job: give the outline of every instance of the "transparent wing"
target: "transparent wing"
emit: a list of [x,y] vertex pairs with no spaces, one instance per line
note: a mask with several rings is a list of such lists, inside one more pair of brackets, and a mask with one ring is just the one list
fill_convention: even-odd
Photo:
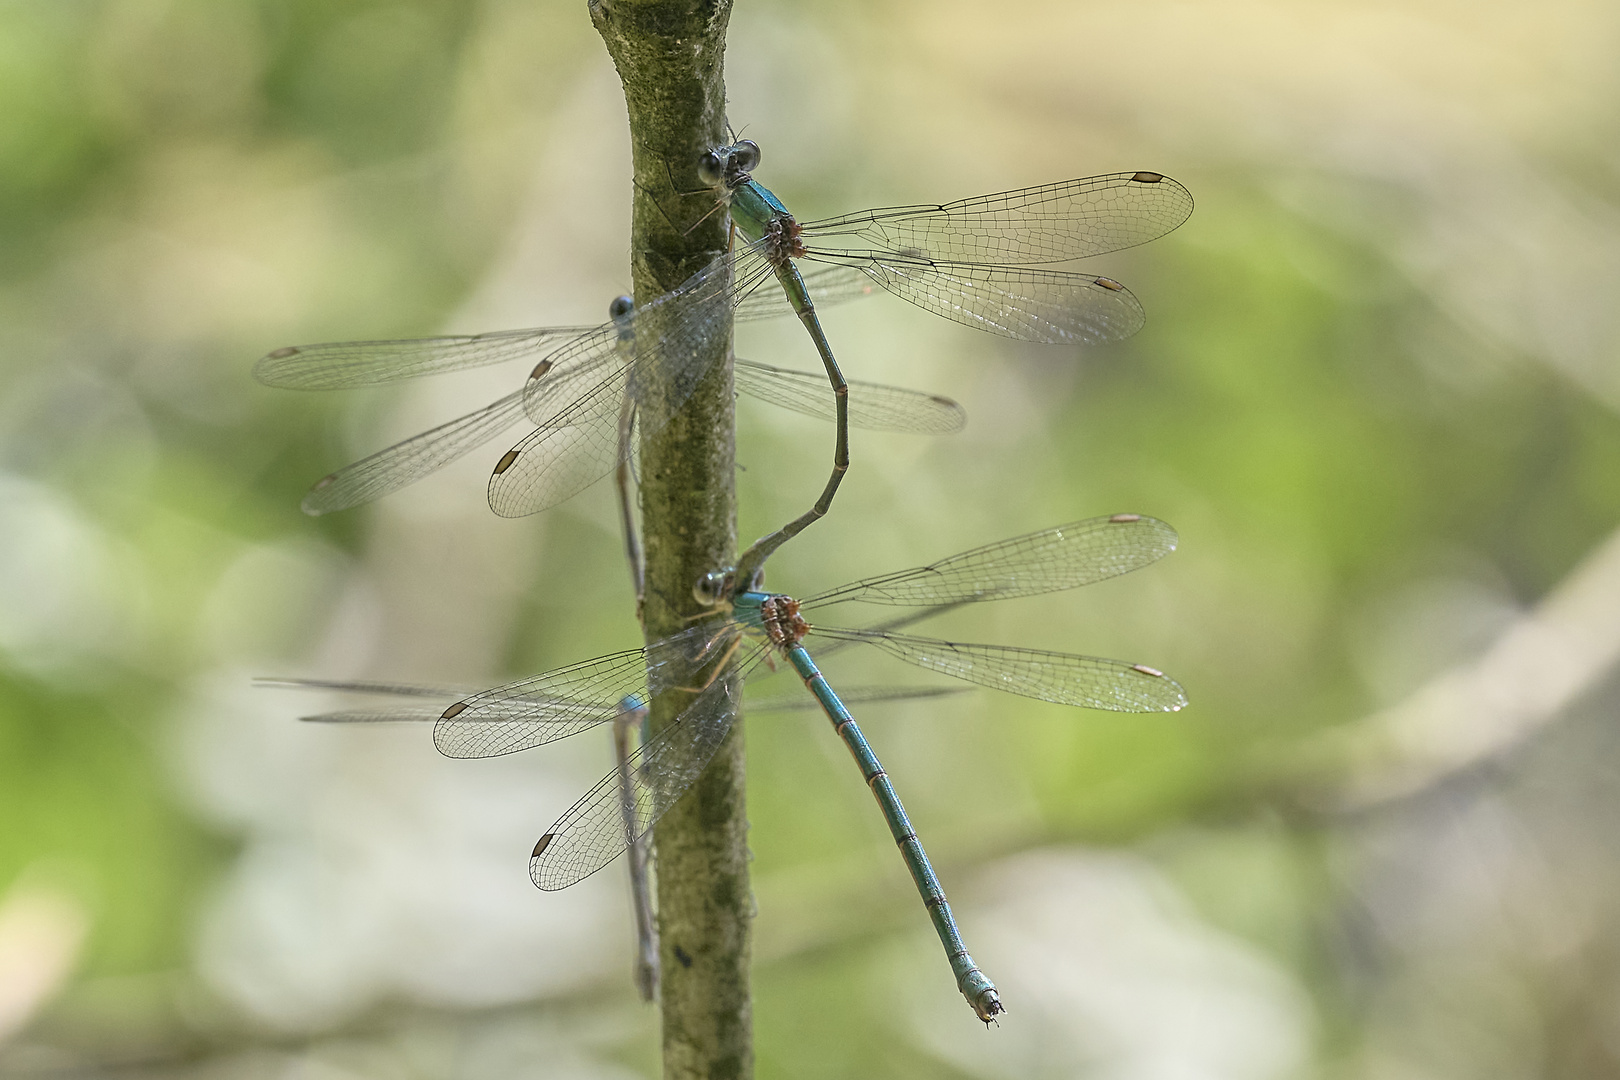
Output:
[[1161,237],[1183,223],[1194,208],[1191,194],[1174,179],[1150,172],[1109,174],[966,199],[949,204],[909,206],[871,210],[803,224],[803,236],[811,250],[854,253],[892,253],[925,260],[982,265],[1016,265],[1060,262],[1121,250]]
[[1181,685],[1154,668],[1119,661],[1038,650],[960,643],[921,637],[850,630],[816,628],[815,633],[839,638],[866,640],[878,648],[908,663],[983,686],[1049,702],[1116,711],[1135,712],[1177,711],[1189,704]]
[[[734,297],[734,319],[741,321],[752,321],[794,314],[792,305],[784,291],[778,288],[750,288],[737,291]],[[755,241],[738,247],[733,254],[733,275],[738,282],[760,282],[773,273],[760,241]]]
[[[897,630],[946,613],[972,601],[962,600],[956,602],[934,605],[917,609],[891,619],[861,628],[867,633]],[[848,640],[825,638],[817,636],[805,644],[806,650],[817,662],[860,641],[852,639]]]
[[[879,290],[870,277],[857,267],[845,264],[804,262],[800,266],[801,277],[812,301],[818,309],[838,303],[873,295]],[[747,321],[793,314],[793,307],[782,289],[758,288],[741,297],[736,305],[735,319]],[[747,278],[750,263],[756,259],[763,262],[763,257],[751,248],[748,253],[738,257],[737,274],[739,279]]]
[[440,752],[455,759],[499,756],[555,741],[614,719],[624,698],[634,694],[646,695],[646,652],[639,649],[611,654],[481,692],[443,709],[435,726],[434,741]]
[[722,346],[731,329],[734,303],[751,295],[774,276],[770,265],[753,249],[738,260],[734,272],[730,256],[720,256],[673,293],[637,310],[627,380],[644,436],[657,432],[678,412],[717,359],[726,352]]
[[[412,339],[340,342],[284,347],[273,351],[254,363],[253,374],[261,383],[280,388],[326,390],[361,387],[518,360],[541,360],[549,352],[574,351],[575,340],[590,335],[595,338],[616,336],[618,326],[611,322],[593,326],[537,328]],[[836,266],[805,278],[819,282],[828,304],[874,292],[871,283]],[[780,291],[761,290],[738,297],[737,319],[761,319],[792,313],[791,303]],[[766,265],[755,244],[737,252],[738,278],[744,278],[744,269]],[[652,302],[652,306],[675,298],[685,286]]]
[[[966,412],[958,402],[943,396],[869,382],[849,380],[848,422],[856,428],[920,434],[951,434],[965,427]],[[734,380],[737,390],[787,409],[827,421],[835,421],[835,401],[824,374],[795,371],[740,359],[734,365]]]
[[293,346],[272,351],[254,364],[253,375],[262,383],[276,387],[312,390],[344,389],[386,383],[431,374],[455,371],[533,357],[594,329],[589,327],[558,327],[392,341],[364,341]]
[[438,705],[401,705],[387,708],[367,709],[346,709],[298,717],[305,722],[343,724],[396,723],[435,723],[441,719],[446,703],[443,699]]
[[564,501],[612,472],[617,462],[617,425],[626,385],[626,371],[619,366],[545,425],[533,430],[499,459],[487,485],[487,499],[492,510],[502,517],[519,517],[543,511]]
[[615,719],[625,698],[649,699],[649,689],[696,685],[706,678],[704,666],[718,660],[734,623],[707,624],[695,626],[645,648],[610,654],[480,692],[443,710],[434,730],[435,745],[447,756],[461,758],[498,756],[542,745]]
[[530,372],[522,390],[525,411],[536,425],[543,425],[557,418],[575,402],[629,361],[630,357],[622,345],[634,319],[634,314],[624,316],[619,324],[607,324],[577,338],[540,361]]
[[[686,791],[707,766],[730,729],[737,713],[736,691],[730,679],[716,679],[673,721],[631,755],[628,771],[633,791],[626,797],[618,768],[608,774],[580,799],[541,837],[531,856],[530,877],[541,890],[563,889],[595,872],[652,829],[653,825]],[[766,647],[758,644],[738,669],[753,665]]]
[[907,606],[940,606],[972,601],[1028,596],[1071,589],[1132,571],[1156,561],[1175,550],[1178,535],[1168,524],[1153,518],[1128,513],[1083,520],[979,547],[924,566],[856,581],[800,601],[804,609],[851,601]]
[[[447,704],[474,691],[470,689],[395,683],[284,678],[258,678],[253,685],[263,688],[329,691],[417,699],[415,704],[400,704],[380,709],[349,709],[299,717],[303,721],[333,723],[417,722],[437,721]],[[431,701],[436,699],[439,704],[421,704],[424,699]]]
[[[576,356],[617,352],[618,366],[628,369],[628,381],[642,413],[653,410],[672,415],[708,369],[718,336],[729,331],[734,304],[750,302],[754,289],[773,273],[769,263],[754,245],[735,256],[728,252],[717,257],[672,291],[638,307],[579,342],[557,351],[533,372],[526,390],[532,399],[557,395],[548,387],[577,365]],[[542,424],[566,410],[536,412],[531,405],[531,418]]]
[[[532,369],[526,389],[525,408],[536,425],[546,425],[610,375],[614,364],[625,368],[671,366],[663,355],[671,342],[655,343],[638,351],[634,345],[639,325],[651,327],[661,318],[680,317],[668,335],[677,345],[686,345],[696,329],[712,337],[706,322],[721,322],[727,293],[736,307],[735,318],[763,318],[792,313],[791,305],[781,290],[756,288],[771,275],[771,268],[756,246],[742,249],[735,257],[732,281],[725,280],[725,258],[716,259],[677,289],[594,330],[549,355]],[[867,292],[874,291],[871,283],[862,276]]]
[[300,505],[305,513],[317,516],[372,501],[408,485],[458,459],[507,430],[523,416],[523,394],[520,390],[476,411],[402,441],[324,477],[313,486]]
[[[890,686],[886,687],[859,687],[843,688],[837,691],[839,699],[847,705],[877,704],[901,701],[917,701],[968,693],[970,688],[949,686]],[[806,692],[775,696],[746,702],[746,711],[750,713],[763,712],[821,711],[823,707],[817,698]]]
[[536,377],[532,374],[524,389],[524,404],[526,415],[539,426],[544,426],[560,418],[571,407],[605,383],[623,388],[621,373],[633,358],[625,349],[620,338],[616,338],[587,354],[582,353]]
[[[588,347],[600,365],[590,368],[594,382],[500,459],[488,485],[489,504],[497,514],[514,518],[553,507],[612,471],[617,461],[619,413],[625,393],[633,398],[642,439],[657,433],[682,406],[715,361],[724,353],[722,338],[729,333],[732,302],[737,294],[760,284],[770,267],[757,259],[748,263],[753,279],[734,281],[729,255],[719,257],[676,290],[640,308],[614,328],[606,353],[595,342]],[[551,392],[547,380],[572,367],[574,359],[565,351],[557,356],[554,368],[530,379],[524,393],[532,397]]]
[[[497,756],[553,741],[595,725],[596,721],[581,722],[592,711],[583,699],[549,699],[536,695],[481,704],[476,720],[459,722],[460,716],[447,720],[445,715],[455,707],[455,699],[466,694],[442,696],[437,704],[402,705],[377,709],[349,709],[302,717],[304,721],[330,723],[435,723],[437,743],[442,733],[453,732],[458,747],[471,746],[473,739],[483,751],[447,754],[456,757],[476,757]],[[503,738],[515,742],[510,749],[499,749]],[[491,743],[491,732],[498,727],[502,729],[501,736]],[[613,716],[617,715],[625,698],[615,703]],[[534,741],[526,742],[514,737],[515,732]]]
[[260,688],[330,691],[371,695],[413,697],[458,698],[477,691],[475,687],[453,687],[373,681],[333,680],[306,678],[261,677],[254,679],[253,685]]
[[[871,256],[850,264],[887,291],[941,317],[1004,337],[1050,344],[1098,345],[1127,338],[1140,330],[1146,320],[1139,301],[1124,286],[1109,278],[1047,270],[938,263],[900,256]],[[823,253],[812,251],[810,259],[826,258]]]
[[395,708],[370,710],[360,709],[339,710],[325,713],[301,716],[300,720],[306,722],[343,724],[392,723],[427,723],[439,720],[443,708],[436,706],[420,706],[414,707],[400,706]]

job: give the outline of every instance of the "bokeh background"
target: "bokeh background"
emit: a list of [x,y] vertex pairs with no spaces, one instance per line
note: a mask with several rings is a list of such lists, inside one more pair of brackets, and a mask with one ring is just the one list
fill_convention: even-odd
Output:
[[[759,176],[804,217],[967,195],[1128,168],[1168,172],[1196,194],[1195,216],[1166,240],[1086,266],[1128,283],[1150,314],[1131,342],[1088,352],[1006,343],[878,297],[823,313],[848,373],[956,396],[970,426],[945,440],[860,433],[836,512],[772,562],[772,585],[800,593],[1082,516],[1136,510],[1174,523],[1182,549],[1153,568],[1082,591],[952,615],[939,634],[1146,661],[1179,677],[1194,705],[1169,717],[1081,712],[986,692],[865,710],[866,727],[940,867],[975,955],[1001,986],[1011,1014],[987,1034],[959,1000],[901,863],[843,748],[814,714],[759,713],[748,721],[760,1077],[1390,1078],[1597,1077],[1620,1075],[1620,744],[1613,703],[1620,634],[1620,8],[1590,0],[1361,2],[737,2],[727,61],[731,121],[765,149]],[[296,508],[305,486],[334,467],[503,394],[521,374],[495,368],[370,394],[299,394],[256,386],[251,361],[281,344],[600,321],[628,280],[629,149],[618,80],[578,0],[25,0],[0,5],[0,1073],[23,1076],[614,1078],[657,1075],[657,1013],[634,998],[623,861],[567,893],[539,894],[525,874],[532,841],[610,762],[606,732],[493,762],[440,759],[423,728],[336,729],[296,722],[337,699],[252,687],[256,674],[488,684],[637,643],[608,485],[531,520],[495,519],[482,483],[504,443],[373,507],[315,520]],[[826,426],[746,399],[739,404],[741,536],[758,536],[819,491],[832,436]],[[815,371],[808,340],[790,320],[740,330],[741,356]],[[845,683],[917,681],[894,664],[845,653],[830,668]]]

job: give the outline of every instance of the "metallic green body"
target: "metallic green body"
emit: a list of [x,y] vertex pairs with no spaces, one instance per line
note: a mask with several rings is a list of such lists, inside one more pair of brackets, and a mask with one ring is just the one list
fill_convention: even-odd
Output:
[[733,222],[751,240],[760,239],[764,235],[769,224],[774,220],[786,219],[791,220],[793,216],[773,193],[750,178],[731,191],[730,209]]

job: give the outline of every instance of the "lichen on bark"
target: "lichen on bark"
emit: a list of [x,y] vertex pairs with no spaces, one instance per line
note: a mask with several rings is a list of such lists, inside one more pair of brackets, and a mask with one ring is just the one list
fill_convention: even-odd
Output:
[[[726,142],[723,58],[730,3],[724,0],[592,0],[589,12],[620,74],[627,105],[635,178],[631,251],[636,300],[641,304],[676,287],[726,249],[729,220],[695,178],[695,166],[705,149]],[[749,985],[751,897],[748,879],[742,726],[738,722],[705,772],[655,828],[665,1080],[745,1080],[753,1074]],[[730,334],[717,341],[714,362],[684,407],[661,430],[642,440],[640,497],[646,570],[645,632],[649,641],[678,632],[700,608],[691,588],[701,574],[729,565],[735,556],[734,434]],[[650,705],[655,732],[692,698],[676,693],[656,696]]]

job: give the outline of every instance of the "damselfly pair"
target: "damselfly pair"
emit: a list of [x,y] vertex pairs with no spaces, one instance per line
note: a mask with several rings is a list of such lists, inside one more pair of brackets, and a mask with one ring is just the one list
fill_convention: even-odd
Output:
[[[740,682],[774,651],[797,670],[851,750],[885,815],[944,945],[959,988],[981,1018],[988,1020],[1002,1010],[995,987],[969,957],[935,875],[889,781],[850,715],[803,644],[869,643],[897,658],[972,683],[1060,704],[1129,712],[1178,711],[1187,701],[1177,682],[1147,665],[1040,650],[970,644],[898,633],[894,625],[854,630],[809,624],[804,614],[851,602],[919,607],[929,614],[970,602],[1021,597],[1071,589],[1146,566],[1174,550],[1176,535],[1163,521],[1123,514],[1073,523],[982,547],[924,566],[858,581],[799,600],[735,586],[727,574],[699,582],[711,614],[686,630],[636,650],[614,653],[457,700],[435,718],[435,745],[450,757],[491,757],[539,746],[602,724],[622,723],[627,711],[658,693],[677,692],[691,698],[679,715],[590,790],[543,835],[531,855],[531,877],[541,889],[562,889],[593,873],[643,837],[707,766],[738,714]],[[420,709],[394,712],[328,714],[328,720],[429,719]],[[374,692],[421,693],[411,688],[325,683],[318,685]]]
[[[751,176],[759,150],[746,141],[707,154],[698,171],[726,199],[745,240],[675,290],[633,311],[625,301],[603,327],[288,348],[263,358],[255,372],[273,385],[336,389],[540,355],[523,387],[485,408],[390,448],[322,480],[304,502],[311,513],[353,505],[393,490],[460,456],[526,416],[536,428],[498,461],[488,487],[491,508],[510,517],[552,506],[619,466],[628,541],[632,524],[627,491],[632,422],[645,434],[662,429],[699,383],[732,319],[796,312],[812,336],[834,393],[831,412],[837,426],[833,474],[814,508],[745,551],[735,570],[706,582],[709,615],[680,635],[458,700],[436,717],[435,744],[449,756],[476,757],[514,752],[609,722],[627,752],[629,722],[654,693],[680,692],[692,697],[677,719],[646,741],[544,835],[532,855],[531,875],[541,888],[561,888],[594,872],[626,846],[636,850],[660,816],[702,772],[737,715],[738,682],[774,651],[798,670],[852,752],[885,814],[947,951],[960,990],[982,1019],[1002,1011],[996,988],[969,958],[936,877],[892,787],[848,712],[801,642],[812,629],[800,612],[847,601],[918,605],[928,610],[1070,588],[1138,568],[1174,549],[1174,533],[1163,523],[1131,514],[1097,519],[1010,540],[910,571],[862,581],[800,602],[753,587],[770,552],[827,511],[847,464],[850,424],[920,432],[959,428],[960,407],[938,396],[845,381],[816,317],[811,294],[825,303],[885,289],[946,317],[1006,336],[1053,343],[1099,343],[1127,336],[1142,325],[1140,305],[1112,279],[1035,268],[1142,243],[1176,227],[1192,209],[1186,189],[1157,173],[1116,174],[936,206],[902,207],[801,224]],[[1067,654],[957,643],[898,634],[891,626],[858,630],[814,629],[814,638],[835,644],[866,641],[922,667],[1047,701],[1126,711],[1169,711],[1186,704],[1180,687],[1152,667]],[[739,361],[736,385],[803,412],[826,416],[826,397],[809,391],[809,376]],[[423,719],[419,709],[380,714],[332,713],[327,719]],[[418,693],[410,688],[347,684],[347,689]],[[779,278],[783,292],[755,291],[767,275]]]
[[[815,312],[815,302],[835,303],[882,289],[954,321],[1006,337],[1055,344],[1098,344],[1129,337],[1144,323],[1140,303],[1111,278],[1046,269],[1046,265],[1112,252],[1152,240],[1174,229],[1192,212],[1192,198],[1182,185],[1156,172],[1117,173],[936,205],[887,207],[802,224],[750,174],[760,159],[757,145],[745,141],[707,153],[697,171],[730,210],[743,240],[674,290],[594,328],[568,327],[412,340],[343,343],[280,348],[258,361],[254,374],[269,385],[306,389],[341,389],[512,361],[535,361],[523,386],[490,405],[384,450],[318,481],[303,503],[311,514],[346,508],[384,495],[462,456],[527,417],[534,429],[498,459],[488,484],[488,504],[502,516],[522,516],[552,507],[615,470],[628,412],[644,437],[660,431],[702,380],[736,318],[755,319],[793,312],[803,321],[825,366],[836,430],[833,474],[813,509],[753,545],[737,562],[739,573],[749,577],[780,544],[826,512],[847,466],[850,424],[910,431],[942,431],[961,424],[959,408],[932,395],[845,381]],[[738,387],[789,407],[824,416],[829,406],[800,373],[739,364]],[[780,291],[759,288],[772,275],[783,285]]]

